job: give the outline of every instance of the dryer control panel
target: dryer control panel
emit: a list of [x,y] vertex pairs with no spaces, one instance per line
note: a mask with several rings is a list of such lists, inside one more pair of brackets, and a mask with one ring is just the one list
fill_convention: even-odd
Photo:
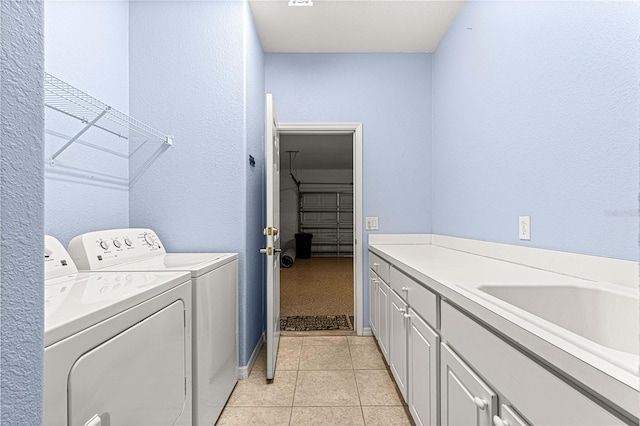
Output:
[[86,233],[73,238],[69,245],[68,250],[79,270],[96,270],[150,257],[165,254],[166,252],[157,235],[153,230],[144,228],[128,228],[124,229],[117,229],[97,231]]
[[78,272],[76,266],[72,260],[70,255],[61,243],[55,238],[46,234],[44,237],[44,254],[45,280],[71,275]]

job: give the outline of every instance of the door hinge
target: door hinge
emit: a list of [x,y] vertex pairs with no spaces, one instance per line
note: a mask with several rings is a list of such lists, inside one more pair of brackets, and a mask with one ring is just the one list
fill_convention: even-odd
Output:
[[278,234],[278,229],[274,227],[268,227],[263,230],[263,234],[265,235],[272,236],[272,235],[274,236]]
[[260,253],[265,254],[269,256],[273,254],[273,249],[272,247],[268,247],[265,249],[260,249]]

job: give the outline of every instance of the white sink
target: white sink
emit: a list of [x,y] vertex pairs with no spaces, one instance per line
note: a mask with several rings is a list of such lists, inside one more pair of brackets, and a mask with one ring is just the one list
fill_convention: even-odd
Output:
[[639,334],[639,324],[640,320],[638,291],[632,288],[620,287],[602,283],[587,284],[583,285],[512,284],[485,284],[476,286],[478,295],[550,332],[555,334],[636,374],[638,373],[638,356],[640,347]]

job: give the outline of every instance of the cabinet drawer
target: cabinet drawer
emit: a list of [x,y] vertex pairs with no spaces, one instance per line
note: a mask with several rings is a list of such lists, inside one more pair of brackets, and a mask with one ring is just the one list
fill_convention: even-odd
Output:
[[506,399],[532,424],[549,425],[619,425],[626,424],[607,410],[522,353],[517,349],[448,303],[443,302],[441,308],[442,340],[446,342]]
[[416,312],[433,328],[437,328],[437,298],[436,294],[429,290],[421,284],[401,272],[394,267],[391,267],[390,276],[390,285],[408,304]]
[[371,252],[369,252],[369,268],[376,272],[381,279],[387,283],[389,283],[390,277],[390,268],[389,263],[384,260],[378,256]]

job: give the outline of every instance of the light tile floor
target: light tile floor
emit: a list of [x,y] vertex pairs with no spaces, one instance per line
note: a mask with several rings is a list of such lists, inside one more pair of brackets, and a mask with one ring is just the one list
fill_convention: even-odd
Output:
[[264,347],[248,379],[239,381],[216,425],[413,425],[408,411],[374,339],[370,337],[346,336],[281,336],[275,379],[272,384],[266,384],[266,353]]

